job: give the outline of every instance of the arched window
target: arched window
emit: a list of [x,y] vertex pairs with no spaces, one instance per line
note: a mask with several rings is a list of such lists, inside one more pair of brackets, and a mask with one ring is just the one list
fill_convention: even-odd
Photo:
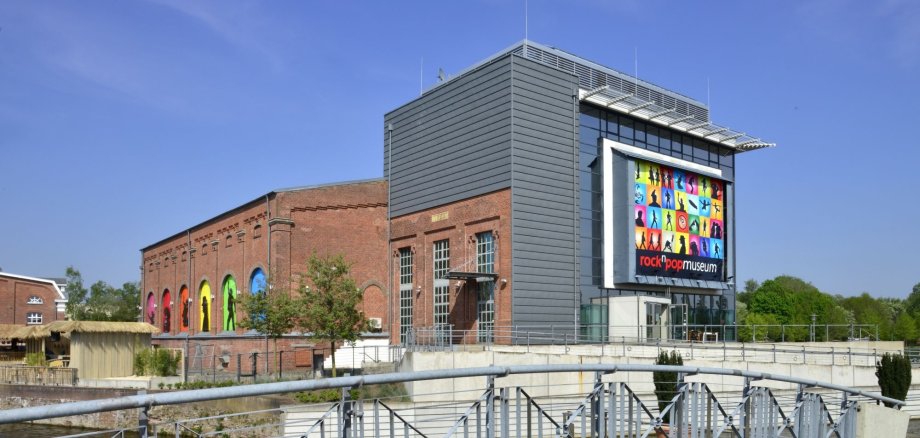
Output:
[[232,331],[236,330],[236,306],[238,298],[238,292],[236,282],[232,276],[227,276],[224,281],[222,289],[223,293],[223,330],[228,331]]
[[147,297],[145,311],[146,318],[148,323],[152,325],[156,325],[156,301],[155,296],[153,292],[149,292]]
[[200,287],[199,294],[200,306],[199,310],[200,332],[209,332],[210,330],[211,298],[211,290],[208,281],[203,281]]
[[171,333],[171,296],[170,291],[167,289],[163,292],[161,304],[162,318],[162,331],[165,335]]
[[251,276],[250,288],[250,292],[253,294],[259,293],[265,291],[266,287],[266,276],[261,268],[256,268],[253,272]]
[[190,326],[191,316],[191,305],[188,287],[183,285],[180,291],[180,304],[179,327],[181,332],[188,332]]

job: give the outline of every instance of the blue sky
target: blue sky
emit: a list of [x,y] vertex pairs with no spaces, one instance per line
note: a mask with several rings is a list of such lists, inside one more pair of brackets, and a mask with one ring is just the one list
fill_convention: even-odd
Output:
[[[118,284],[139,279],[140,248],[276,188],[382,176],[383,114],[418,95],[420,85],[433,86],[439,68],[452,75],[524,38],[524,1],[481,0],[461,2],[212,2],[166,1],[0,2],[0,265],[5,272],[60,277],[69,264],[81,269],[85,280]],[[632,74],[637,51],[640,78],[711,104],[712,121],[778,143],[779,148],[740,155],[737,173],[738,278],[763,280],[783,273],[802,277],[829,293],[903,297],[920,278],[913,250],[920,248],[919,146],[914,127],[920,126],[920,3],[913,1],[810,0],[777,2],[529,1],[528,36],[534,40]]]

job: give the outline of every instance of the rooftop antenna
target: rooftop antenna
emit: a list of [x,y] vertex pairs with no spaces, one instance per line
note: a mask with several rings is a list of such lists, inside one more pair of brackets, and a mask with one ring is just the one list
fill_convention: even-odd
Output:
[[638,50],[637,46],[634,46],[634,68],[636,84],[636,88],[634,94],[638,95],[639,82],[638,67]]
[[527,41],[528,37],[528,0],[525,0],[525,41]]
[[424,57],[421,57],[420,64],[420,76],[419,74],[420,82],[419,95],[421,96],[423,93],[423,73]]
[[711,113],[711,109],[710,92],[710,79],[711,78],[707,77],[707,108],[710,113]]

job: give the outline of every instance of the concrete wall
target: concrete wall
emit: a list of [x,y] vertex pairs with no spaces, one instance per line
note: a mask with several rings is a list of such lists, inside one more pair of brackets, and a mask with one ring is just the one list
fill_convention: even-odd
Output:
[[[658,349],[653,346],[625,346],[627,354],[623,355],[618,346],[611,346],[601,351],[599,346],[534,346],[529,348],[517,346],[493,346],[490,351],[471,352],[465,351],[429,353],[425,352],[408,352],[400,365],[399,371],[419,371],[488,366],[615,363],[630,364],[654,364]],[[759,358],[746,353],[729,355],[724,359],[720,356],[699,356],[699,350],[694,351],[692,359],[688,349],[681,349],[685,365],[692,366],[747,370],[810,379],[845,386],[877,390],[874,361],[870,355],[861,361],[846,362],[852,357],[814,353],[805,355],[804,362],[800,358],[779,363],[773,362],[771,354],[761,353]],[[554,396],[569,393],[584,393],[590,390],[594,378],[593,373],[558,373],[551,375],[518,375],[497,379],[497,386],[521,386],[532,388],[533,395]],[[407,384],[407,388],[414,401],[435,401],[444,394],[459,394],[484,388],[483,377],[458,379]],[[621,373],[605,377],[605,381],[626,382],[635,392],[653,392],[651,373]],[[715,391],[739,392],[744,379],[730,376],[699,375],[686,380],[706,382]],[[759,385],[777,389],[794,390],[795,385],[778,382],[758,382]],[[899,342],[872,343],[895,350]],[[914,385],[920,385],[920,372],[915,372],[913,378]],[[853,348],[859,352],[873,351]]]

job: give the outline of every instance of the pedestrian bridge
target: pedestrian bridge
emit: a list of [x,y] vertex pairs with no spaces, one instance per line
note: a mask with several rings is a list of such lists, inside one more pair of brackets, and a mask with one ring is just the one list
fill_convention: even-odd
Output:
[[[677,437],[751,437],[842,438],[904,436],[909,416],[898,410],[904,403],[872,392],[804,378],[734,369],[636,364],[559,364],[449,369],[273,383],[152,394],[0,411],[0,424],[13,423],[110,411],[139,410],[137,427],[84,434],[78,436],[122,436],[130,430],[141,436],[264,436],[333,438],[384,437],[390,438],[431,437],[522,438],[551,436],[560,438]],[[170,421],[151,421],[150,413],[155,407],[319,389],[341,389],[341,399],[329,404],[288,406],[275,410]],[[413,384],[413,399],[384,399],[352,400],[347,389],[383,384]],[[628,383],[649,372],[667,389],[669,395],[657,398],[654,393],[634,391]],[[477,389],[454,391],[449,388],[473,388]],[[224,427],[225,421],[240,426]],[[258,416],[259,421],[244,421]]]

